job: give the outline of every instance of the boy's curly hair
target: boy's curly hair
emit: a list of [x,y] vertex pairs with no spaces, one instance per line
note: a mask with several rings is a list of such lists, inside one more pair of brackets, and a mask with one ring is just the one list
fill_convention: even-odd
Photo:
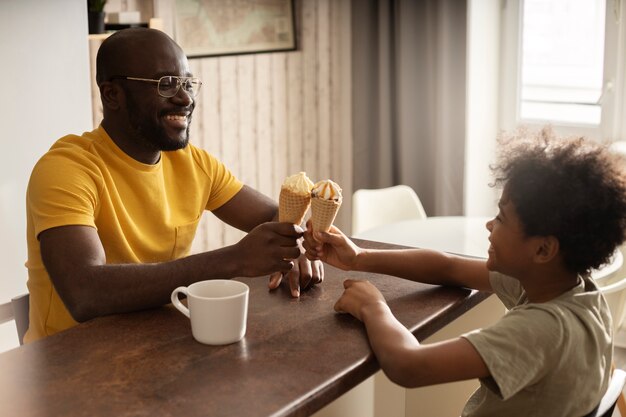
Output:
[[609,151],[607,147],[581,137],[559,138],[548,127],[535,132],[522,128],[511,134],[501,134],[498,139],[499,151],[497,163],[491,167],[495,175],[494,185],[505,187],[508,196],[514,205],[526,236],[555,236],[558,240],[565,267],[571,272],[584,274],[607,263],[616,247],[626,239],[626,160]]

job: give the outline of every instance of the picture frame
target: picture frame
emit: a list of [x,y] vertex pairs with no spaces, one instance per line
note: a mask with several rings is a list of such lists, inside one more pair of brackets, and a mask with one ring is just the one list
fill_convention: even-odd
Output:
[[175,0],[174,32],[177,43],[181,46],[189,58],[193,58],[295,50],[296,42],[294,0],[232,0],[228,1],[218,0]]

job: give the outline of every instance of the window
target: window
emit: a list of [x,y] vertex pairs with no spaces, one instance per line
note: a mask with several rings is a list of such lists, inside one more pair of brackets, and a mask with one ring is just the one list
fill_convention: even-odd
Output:
[[559,133],[584,135],[603,140],[626,140],[626,122],[621,121],[626,114],[626,55],[623,51],[626,44],[626,13],[623,6],[623,0],[503,0],[501,30],[503,35],[500,48],[500,112],[499,129],[509,130],[518,125],[540,125],[551,124]]
[[602,95],[605,21],[605,0],[524,0],[522,17],[521,91],[520,112],[520,120],[547,120],[566,123],[600,125],[601,113],[600,99]]

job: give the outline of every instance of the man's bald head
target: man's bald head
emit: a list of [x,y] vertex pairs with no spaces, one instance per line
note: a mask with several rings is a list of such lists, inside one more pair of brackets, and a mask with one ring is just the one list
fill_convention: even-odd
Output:
[[115,76],[147,76],[141,73],[143,68],[154,67],[153,60],[158,54],[170,53],[184,56],[182,49],[166,34],[159,30],[144,28],[129,28],[114,33],[103,42],[99,49],[96,60],[96,81],[99,86],[103,82],[109,80]]

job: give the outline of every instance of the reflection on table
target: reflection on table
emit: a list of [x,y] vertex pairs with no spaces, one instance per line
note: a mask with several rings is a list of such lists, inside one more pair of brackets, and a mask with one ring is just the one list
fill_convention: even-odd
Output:
[[[324,284],[302,293],[301,299],[292,299],[286,285],[273,292],[267,289],[267,277],[239,279],[250,286],[249,311],[247,333],[242,341],[227,346],[209,346],[198,343],[192,337],[189,320],[171,306],[140,312],[98,318],[34,343],[0,354],[0,416],[6,416],[209,416],[301,416],[310,415],[365,380],[379,369],[369,346],[363,325],[351,316],[336,314],[332,307],[343,291],[343,281],[348,277],[368,279],[381,290],[397,318],[422,341],[486,298],[486,294],[465,289],[430,286],[379,274],[344,272],[327,266]],[[390,249],[393,245],[357,240],[363,247]]]
[[439,217],[429,217],[425,219],[401,221],[377,227],[360,233],[356,237],[370,240],[415,247],[432,249],[456,254],[486,258],[489,245],[488,238],[489,234],[485,224],[492,218],[484,217],[443,216]]
[[[408,246],[438,250],[446,252],[469,256],[486,258],[489,245],[488,237],[489,233],[485,225],[492,218],[488,217],[441,216],[417,220],[411,220],[396,222],[381,226],[359,233],[356,237],[369,240]],[[602,268],[591,273],[595,279],[601,279],[618,270],[623,264],[623,254],[618,250],[613,256],[610,263]]]

